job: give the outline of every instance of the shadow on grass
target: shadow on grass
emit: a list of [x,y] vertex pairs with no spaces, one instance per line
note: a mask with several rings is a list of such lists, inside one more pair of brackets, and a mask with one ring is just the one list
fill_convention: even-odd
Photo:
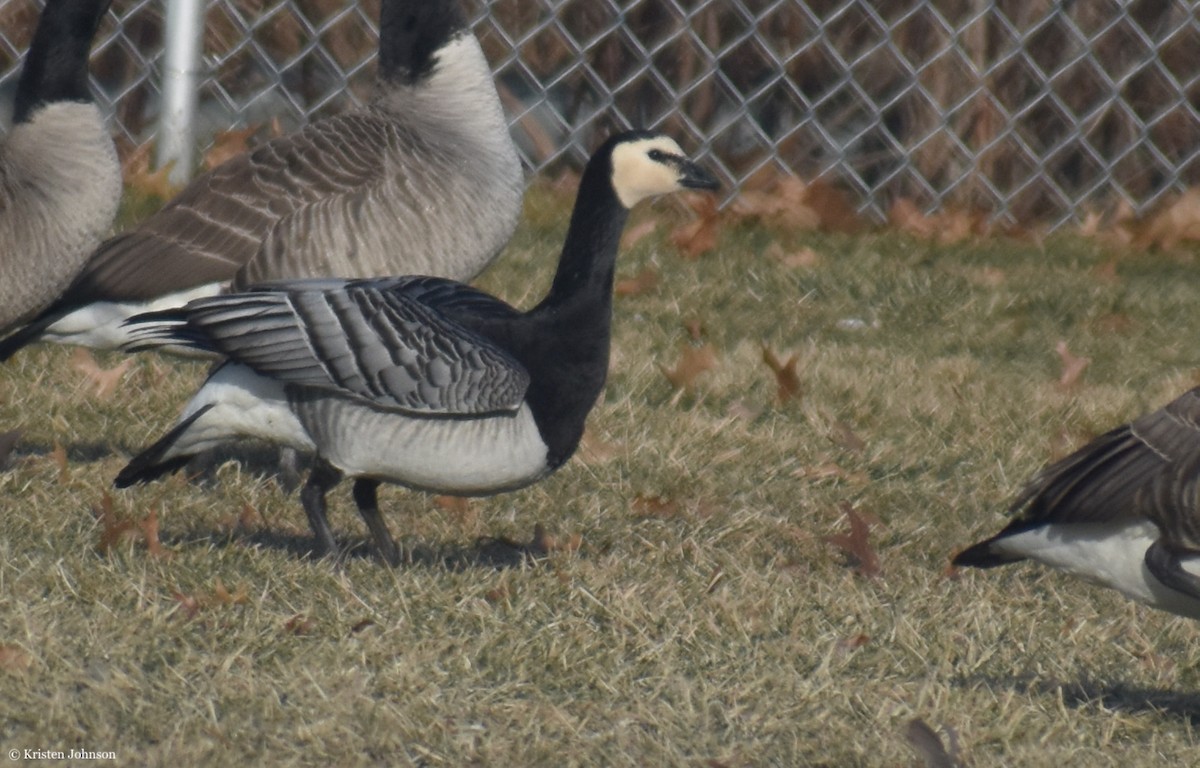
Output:
[[1200,726],[1200,692],[1183,692],[1159,688],[1151,688],[1083,679],[1070,682],[1058,682],[1050,680],[1030,678],[999,678],[988,676],[979,676],[962,680],[966,686],[981,683],[993,688],[1008,688],[1020,693],[1060,697],[1067,706],[1077,708],[1098,705],[1110,711],[1133,714],[1152,713],[1176,718],[1195,726]]
[[[456,571],[477,568],[489,568],[500,570],[543,563],[551,552],[535,537],[531,542],[520,542],[504,537],[481,537],[468,545],[449,543],[438,545],[419,544],[402,546],[402,559],[399,568],[443,568]],[[208,541],[215,547],[240,545],[285,552],[293,557],[317,561],[321,559],[313,549],[314,540],[311,535],[280,532],[267,529],[260,529],[224,535],[213,534]],[[342,562],[373,562],[380,568],[388,567],[378,557],[369,542],[361,541],[343,548],[337,559]],[[194,537],[180,538],[180,543],[195,541]]]
[[[127,446],[98,441],[73,443],[62,447],[69,463],[89,463],[98,461],[120,454],[129,455],[131,449]],[[54,453],[55,446],[42,443],[32,443],[16,440],[10,449],[11,453],[6,456],[10,464],[19,459],[48,457]]]

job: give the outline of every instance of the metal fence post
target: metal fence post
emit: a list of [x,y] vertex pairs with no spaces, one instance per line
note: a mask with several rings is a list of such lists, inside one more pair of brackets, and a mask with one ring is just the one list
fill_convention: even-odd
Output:
[[205,0],[166,0],[162,102],[157,138],[156,160],[159,167],[174,161],[169,177],[173,184],[185,184],[191,177],[195,142],[194,123],[197,104],[204,25]]

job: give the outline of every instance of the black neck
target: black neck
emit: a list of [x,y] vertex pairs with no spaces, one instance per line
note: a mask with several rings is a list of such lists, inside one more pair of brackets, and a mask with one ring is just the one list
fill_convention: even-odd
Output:
[[611,181],[611,163],[589,163],[582,178],[564,246],[550,291],[539,307],[555,307],[582,301],[606,306],[611,303],[615,266],[620,240],[629,212],[620,202],[613,191]]
[[383,80],[411,85],[431,74],[436,62],[435,53],[454,37],[466,31],[466,21],[456,0],[382,0],[380,21],[379,75]]
[[29,49],[18,83],[14,106],[13,123],[27,122],[36,109],[50,103],[65,101],[88,103],[91,99],[88,89],[88,59],[93,37],[111,0],[47,0]]

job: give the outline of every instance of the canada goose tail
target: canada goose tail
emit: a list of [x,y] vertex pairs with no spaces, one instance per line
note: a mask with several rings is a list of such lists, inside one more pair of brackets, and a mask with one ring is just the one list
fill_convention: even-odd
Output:
[[114,487],[124,488],[137,484],[146,483],[179,469],[189,461],[192,455],[189,453],[170,455],[171,450],[188,429],[214,405],[209,404],[202,407],[179,423],[160,439],[148,448],[133,458],[120,472],[114,481]]
[[187,314],[182,307],[158,311],[141,313],[127,319],[122,325],[128,329],[128,341],[121,345],[122,351],[133,352],[157,349],[168,346],[175,347],[183,346],[201,350],[210,350],[203,337],[188,326]]
[[46,330],[55,322],[60,319],[65,313],[47,311],[26,325],[17,328],[0,340],[0,363],[6,362],[19,351],[25,347],[38,341]]

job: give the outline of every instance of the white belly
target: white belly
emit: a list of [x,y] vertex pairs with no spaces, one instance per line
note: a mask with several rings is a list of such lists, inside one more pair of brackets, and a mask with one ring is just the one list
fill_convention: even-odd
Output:
[[547,475],[547,451],[529,409],[524,405],[516,413],[469,419],[423,418],[381,411],[344,400],[309,401],[292,404],[322,456],[348,475],[380,479],[430,491],[468,495],[484,495],[520,488]]
[[[1166,587],[1151,574],[1144,561],[1146,551],[1160,536],[1159,528],[1145,520],[1114,524],[1086,524],[1048,525],[1001,539],[993,544],[993,549],[1030,558],[1097,584],[1117,590],[1132,599],[1177,614],[1200,619],[1200,602]],[[1200,557],[1182,560],[1183,568],[1193,574],[1200,575]]]
[[255,438],[304,451],[313,451],[316,447],[289,407],[282,383],[254,374],[250,369],[235,365],[226,365],[209,378],[184,409],[181,421],[207,406],[208,410],[196,420],[176,442],[166,457],[194,454],[240,438]]
[[[95,349],[116,349],[133,340],[129,328],[123,325],[128,318],[140,313],[181,307],[193,299],[218,295],[225,287],[225,283],[212,283],[143,302],[98,302],[86,305],[64,316],[49,326],[41,337],[41,341],[87,347]],[[192,356],[205,356],[201,353],[182,347],[162,347],[161,351]]]

